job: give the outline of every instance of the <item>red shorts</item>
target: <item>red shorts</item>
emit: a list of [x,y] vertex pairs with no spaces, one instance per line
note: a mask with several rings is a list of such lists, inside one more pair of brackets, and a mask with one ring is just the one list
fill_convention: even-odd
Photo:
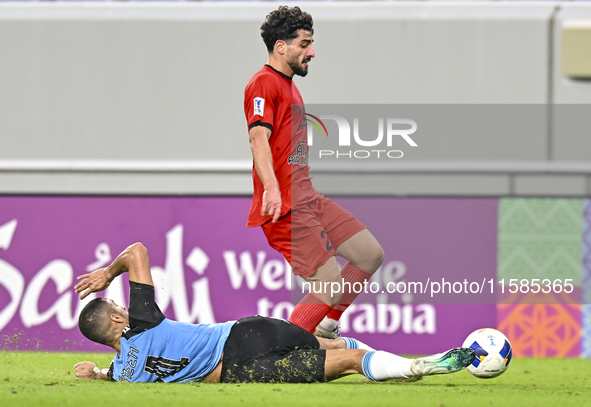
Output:
[[367,227],[349,212],[328,198],[322,196],[316,200],[292,210],[291,212],[274,223],[269,222],[261,226],[271,247],[280,252],[291,265],[294,274],[306,278],[314,274],[330,257],[335,256],[338,248],[343,242]]

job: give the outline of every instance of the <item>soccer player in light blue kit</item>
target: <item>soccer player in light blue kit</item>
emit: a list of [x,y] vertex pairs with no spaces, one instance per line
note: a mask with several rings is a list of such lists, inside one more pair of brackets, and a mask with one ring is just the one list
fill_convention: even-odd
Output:
[[77,378],[138,382],[192,382],[196,381],[232,383],[241,382],[281,382],[302,383],[328,381],[350,374],[359,373],[373,380],[380,380],[456,372],[470,365],[476,356],[470,348],[456,348],[444,353],[417,359],[404,358],[387,352],[377,351],[352,338],[327,339],[317,337],[288,321],[257,316],[218,324],[191,324],[172,321],[165,317],[154,300],[154,290],[147,250],[140,242],[125,249],[108,267],[78,277],[81,282],[74,288],[84,299],[89,293],[105,290],[114,278],[128,271],[131,289],[129,312],[109,299],[97,298],[88,303],[80,314],[79,327],[84,336],[91,340],[113,348],[118,353],[108,369],[100,369],[92,362],[81,362],[75,366]]

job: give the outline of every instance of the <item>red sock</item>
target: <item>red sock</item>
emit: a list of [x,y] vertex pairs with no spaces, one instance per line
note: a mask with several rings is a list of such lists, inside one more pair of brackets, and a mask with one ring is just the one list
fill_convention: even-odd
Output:
[[311,333],[314,333],[317,326],[332,309],[332,307],[324,303],[311,294],[309,293],[296,305],[289,318],[289,321],[301,327]]
[[[352,288],[354,283],[358,282],[362,284],[370,279],[373,274],[365,271],[353,265],[348,261],[347,264],[342,268],[341,273],[342,277],[345,282],[350,282]],[[327,315],[328,318],[338,321],[343,313],[359,294],[351,289],[344,292],[339,304],[332,309]]]

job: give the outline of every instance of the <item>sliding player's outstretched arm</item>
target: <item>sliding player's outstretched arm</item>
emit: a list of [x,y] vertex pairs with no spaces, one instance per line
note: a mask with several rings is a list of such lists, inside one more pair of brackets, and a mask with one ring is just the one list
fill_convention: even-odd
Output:
[[149,259],[147,249],[140,243],[135,243],[127,248],[107,267],[99,269],[91,273],[79,276],[77,279],[82,281],[75,286],[76,293],[82,293],[80,299],[83,299],[91,293],[105,290],[115,278],[125,272],[129,272],[129,280],[132,281],[153,286]]

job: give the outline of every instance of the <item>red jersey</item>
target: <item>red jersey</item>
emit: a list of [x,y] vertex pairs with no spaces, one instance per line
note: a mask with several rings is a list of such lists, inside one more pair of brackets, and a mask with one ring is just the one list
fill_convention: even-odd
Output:
[[[281,216],[285,215],[298,204],[312,201],[321,195],[313,188],[309,174],[306,118],[303,100],[295,84],[292,79],[268,65],[264,65],[251,79],[245,90],[244,108],[249,130],[257,126],[263,126],[268,128],[272,131],[269,142],[273,158],[274,171],[280,188],[282,201]],[[248,218],[247,226],[260,226],[271,220],[271,216],[262,216],[261,211],[264,188],[253,163],[253,180],[254,190],[253,199]]]

